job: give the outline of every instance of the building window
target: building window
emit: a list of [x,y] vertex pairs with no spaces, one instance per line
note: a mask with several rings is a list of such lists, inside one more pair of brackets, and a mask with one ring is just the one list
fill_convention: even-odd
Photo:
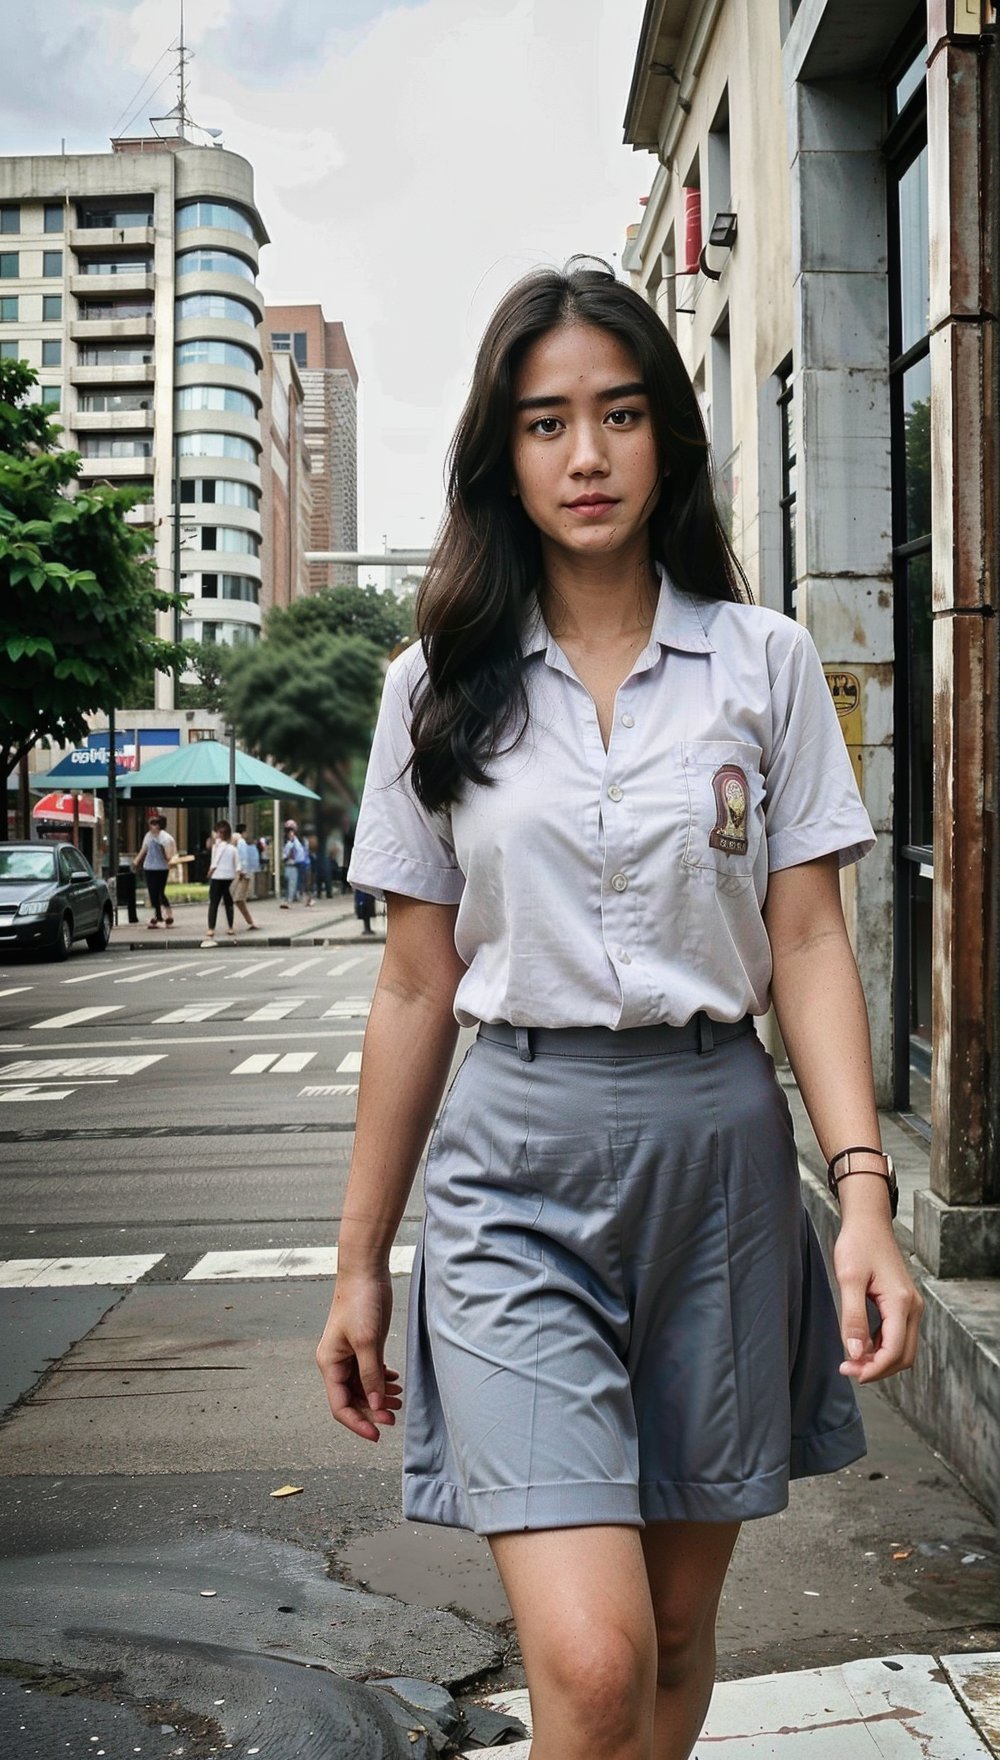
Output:
[[83,393],[80,398],[79,407],[81,411],[89,413],[116,412],[131,410],[152,410],[152,398],[141,390],[134,392],[103,392]]
[[304,368],[307,364],[307,332],[294,332],[293,337],[293,355],[297,365]]
[[84,320],[105,322],[126,319],[153,318],[153,301],[150,297],[139,299],[120,299],[114,302],[91,299],[80,299],[79,304],[79,317]]
[[181,388],[177,394],[177,407],[181,410],[206,410],[227,411],[257,416],[257,405],[254,399],[244,392],[227,387],[211,385],[195,385]]
[[0,342],[0,360],[16,360],[20,358],[20,349],[18,341],[14,340],[4,340]]
[[797,444],[795,428],[792,370],[792,359],[788,358],[777,371],[780,389],[777,401],[780,429],[780,496],[783,609],[786,615],[794,618],[796,614],[795,598],[797,573],[795,542],[795,512],[797,477]]
[[61,278],[63,271],[63,252],[59,250],[43,251],[43,278]]
[[205,551],[223,551],[236,554],[243,554],[255,556],[259,555],[259,540],[251,533],[240,528],[233,528],[226,526],[202,526],[200,548]]
[[106,344],[82,348],[79,357],[79,366],[111,366],[152,364],[152,355],[148,345]]
[[122,437],[109,434],[83,435],[78,446],[81,453],[85,457],[152,458],[152,439],[135,436]]
[[176,364],[180,366],[206,363],[231,366],[250,372],[256,376],[258,369],[256,360],[251,351],[233,343],[214,339],[196,339],[181,343],[176,350]]
[[176,273],[178,277],[193,273],[228,274],[255,282],[255,270],[245,259],[229,251],[205,248],[178,253],[176,260]]
[[259,510],[260,494],[253,486],[238,481],[222,478],[187,478],[181,482],[181,503],[225,504],[245,507],[255,511]]
[[181,231],[196,228],[205,228],[234,231],[250,239],[255,237],[254,229],[247,215],[235,207],[226,204],[207,201],[196,201],[180,205],[177,211],[177,230]]
[[0,297],[0,322],[16,322],[18,318],[19,301],[17,296],[4,295]]
[[221,294],[200,293],[181,297],[176,302],[176,316],[178,321],[200,318],[234,321],[256,327],[258,320],[256,312],[240,300]]
[[19,278],[19,253],[11,251],[0,251],[0,278],[4,279]]
[[62,203],[45,203],[44,208],[44,232],[52,234],[61,234],[64,230],[64,211]]
[[41,390],[41,403],[44,408],[50,410],[59,409],[61,405],[61,387],[57,385],[42,385]]
[[248,440],[240,436],[211,432],[196,432],[178,436],[178,449],[181,456],[238,458],[250,463],[257,463],[257,448]]
[[42,341],[42,367],[53,367],[62,365],[62,344],[60,339],[52,339]]
[[271,334],[270,341],[271,348],[273,352],[289,353],[291,346],[291,337],[290,333],[279,333],[275,332]]
[[154,217],[151,202],[140,205],[111,209],[107,206],[80,204],[77,211],[79,227],[86,229],[119,230],[152,226]]
[[9,234],[19,234],[21,230],[20,209],[19,205],[9,204],[0,205],[0,233]]
[[152,257],[140,259],[125,260],[113,259],[92,259],[79,265],[84,275],[107,277],[152,273],[153,267]]
[[62,295],[46,295],[42,296],[42,318],[44,322],[62,321]]
[[899,908],[896,926],[896,1104],[929,1120],[930,1105],[933,843],[932,529],[930,495],[931,380],[930,372],[928,162],[925,83],[926,41],[920,28],[898,55],[886,92],[890,124],[886,142],[889,258],[890,372],[895,650],[896,847]]

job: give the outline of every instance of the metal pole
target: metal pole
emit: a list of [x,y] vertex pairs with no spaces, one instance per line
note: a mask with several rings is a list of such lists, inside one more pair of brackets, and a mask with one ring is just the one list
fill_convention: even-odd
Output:
[[19,759],[18,770],[18,816],[22,836],[26,841],[34,838],[34,823],[30,800],[28,759],[26,754]]
[[235,829],[237,817],[236,760],[237,751],[236,744],[236,731],[234,726],[229,727],[229,768],[228,791],[228,810],[227,815],[231,827]]
[[115,906],[115,915],[117,920],[118,825],[117,818],[117,777],[115,709],[113,702],[108,711],[108,729],[109,749],[107,782],[108,792],[108,877]]

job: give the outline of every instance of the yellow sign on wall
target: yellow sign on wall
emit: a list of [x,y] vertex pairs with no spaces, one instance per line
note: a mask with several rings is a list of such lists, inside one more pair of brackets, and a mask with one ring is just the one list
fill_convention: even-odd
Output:
[[829,667],[824,670],[840,725],[854,769],[859,788],[862,787],[863,710],[861,680],[852,672]]

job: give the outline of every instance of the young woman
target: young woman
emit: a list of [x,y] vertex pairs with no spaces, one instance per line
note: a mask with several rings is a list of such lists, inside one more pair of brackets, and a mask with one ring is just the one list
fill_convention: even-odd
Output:
[[[400,1375],[383,1360],[393,1295],[387,1259],[462,1026],[481,1024],[438,1122],[427,1160],[424,1239],[412,1273],[403,1507],[410,1517],[487,1534],[517,1622],[532,1703],[535,1760],[686,1760],[702,1726],[714,1680],[716,1606],[741,1522],[785,1507],[790,1477],[837,1470],[865,1452],[854,1388],[912,1365],[921,1304],[894,1239],[892,1166],[881,1153],[864,999],[841,912],[837,871],[874,844],[817,654],[801,625],[750,604],[712,502],[707,443],[694,392],[670,337],[646,303],[602,269],[532,275],[505,298],[486,331],[452,453],[447,519],[418,607],[421,639],[389,668],[349,878],[388,898],[388,939],[365,1040],[352,1171],[341,1224],[338,1281],[318,1357],[334,1417],[370,1442],[401,1407]],[[789,1110],[752,1022],[773,1001],[786,1048],[843,1205],[835,1262],[842,1322],[801,1196]]]
[[204,949],[216,946],[215,930],[220,902],[224,907],[228,928],[228,938],[236,940],[232,885],[239,872],[237,845],[232,841],[232,827],[228,821],[221,820],[215,824],[215,838],[210,855],[208,924],[207,935],[201,944]]

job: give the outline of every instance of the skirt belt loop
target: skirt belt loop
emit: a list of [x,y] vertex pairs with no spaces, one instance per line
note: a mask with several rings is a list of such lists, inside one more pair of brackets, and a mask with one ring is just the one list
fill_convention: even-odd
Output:
[[518,1056],[522,1061],[530,1062],[534,1060],[534,1053],[531,1043],[531,1028],[519,1026],[515,1028],[516,1045]]
[[703,1012],[699,1012],[697,1016],[698,1036],[698,1047],[699,1055],[710,1053],[714,1048],[714,1039],[711,1019]]

